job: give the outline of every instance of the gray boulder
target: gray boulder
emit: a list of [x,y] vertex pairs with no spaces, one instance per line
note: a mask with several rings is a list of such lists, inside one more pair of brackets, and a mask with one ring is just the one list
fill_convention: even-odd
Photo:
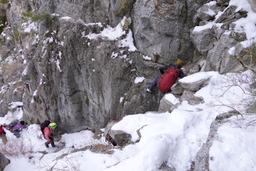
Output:
[[180,82],[176,82],[176,84],[174,84],[171,88],[171,93],[176,96],[178,96],[182,95],[183,91],[184,91],[183,87],[178,83]]
[[3,171],[6,166],[10,163],[10,160],[6,158],[3,154],[0,153],[0,170]]
[[178,104],[180,103],[179,99],[176,98],[173,94],[169,93],[167,95],[166,93],[162,99],[161,99],[158,111],[161,112],[168,112],[166,111],[170,112],[174,109],[175,109]]
[[204,102],[204,100],[202,98],[194,96],[194,92],[188,91],[184,91],[180,99],[182,101],[186,101],[191,105],[196,105]]
[[119,146],[124,147],[126,145],[130,144],[132,142],[131,139],[131,135],[123,131],[119,130],[111,130],[110,129],[109,134],[114,140],[117,144]]
[[213,48],[214,40],[215,40],[215,36],[213,30],[214,29],[206,29],[202,31],[193,31],[191,35],[191,37],[195,46],[200,53],[202,54],[206,54],[209,50]]
[[237,41],[231,38],[230,37],[228,34],[222,34],[220,38],[217,42],[214,43],[214,47],[208,52],[206,62],[207,60],[206,66],[206,70],[213,70],[223,72],[225,71],[226,72],[231,70],[233,68],[226,65],[221,65],[221,64],[226,57],[229,49],[237,44]]
[[[205,76],[207,77],[201,77],[197,79],[194,79],[194,81],[190,81],[188,82],[185,80],[189,78],[185,77],[184,79],[179,80],[179,82],[180,86],[184,88],[186,90],[188,90],[194,92],[198,91],[200,89],[207,84],[208,84],[208,83],[210,76]],[[198,75],[200,74],[199,72]]]
[[244,32],[239,32],[231,31],[230,36],[232,38],[239,42],[243,41],[247,39],[246,37],[246,33]]
[[219,6],[228,6],[230,0],[218,0],[216,1]]
[[196,14],[194,18],[194,19],[196,22],[203,21],[209,21],[214,19],[219,9],[217,8],[216,4],[212,5],[204,4],[206,5],[204,5],[198,9]]

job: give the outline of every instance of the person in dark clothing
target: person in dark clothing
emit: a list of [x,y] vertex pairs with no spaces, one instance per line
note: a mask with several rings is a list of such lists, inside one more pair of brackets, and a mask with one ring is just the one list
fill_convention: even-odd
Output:
[[160,74],[156,76],[154,80],[150,83],[146,90],[146,91],[150,93],[151,93],[157,86],[162,93],[167,93],[171,91],[171,88],[173,84],[175,84],[178,79],[179,78],[183,78],[185,75],[181,68],[184,64],[184,62],[180,59],[178,57],[175,64],[177,65],[171,64],[168,66],[166,66],[159,68]]

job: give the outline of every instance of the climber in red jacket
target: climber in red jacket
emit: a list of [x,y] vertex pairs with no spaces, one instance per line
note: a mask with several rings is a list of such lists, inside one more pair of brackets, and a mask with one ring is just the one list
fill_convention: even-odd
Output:
[[171,87],[175,84],[178,79],[184,77],[185,75],[181,69],[185,62],[178,58],[176,61],[176,65],[174,65],[172,64],[166,67],[166,66],[159,69],[161,74],[156,77],[150,84],[146,91],[150,93],[154,90],[155,86],[156,88],[157,86],[162,93],[167,93],[171,91]]
[[46,143],[45,141],[45,145],[48,149],[50,143],[52,147],[55,147],[53,134],[53,130],[57,127],[57,124],[54,122],[52,122],[48,125],[50,126],[48,126],[43,129],[43,133],[44,137],[47,141]]

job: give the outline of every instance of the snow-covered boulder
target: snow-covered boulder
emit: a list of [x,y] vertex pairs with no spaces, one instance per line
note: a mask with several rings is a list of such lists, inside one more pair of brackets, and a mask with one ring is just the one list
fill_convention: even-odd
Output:
[[232,5],[231,5],[216,19],[216,23],[230,23],[239,19],[246,16],[247,14],[247,12],[245,11],[237,11],[237,7]]
[[165,94],[163,98],[160,101],[160,103],[158,111],[162,112],[166,112],[166,111],[170,112],[180,103],[179,99],[176,98],[173,94],[169,93],[167,94]]
[[184,89],[192,91],[196,91],[203,87],[203,86],[207,84],[210,77],[216,73],[214,72],[201,72],[194,74],[181,79],[179,81],[180,84]]
[[213,20],[216,15],[218,11],[218,9],[216,5],[216,2],[212,1],[212,2],[206,4],[201,7],[197,10],[197,15],[196,13],[195,18],[194,20],[198,21],[202,21],[202,20],[206,21]]

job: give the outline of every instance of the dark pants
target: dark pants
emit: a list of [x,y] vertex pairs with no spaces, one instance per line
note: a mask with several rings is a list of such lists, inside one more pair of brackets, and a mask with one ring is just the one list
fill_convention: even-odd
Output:
[[150,83],[148,87],[152,92],[157,86],[158,88],[160,78],[160,74],[156,76]]
[[48,149],[49,145],[50,143],[52,147],[55,147],[54,140],[54,138],[52,136],[45,144]]
[[[152,91],[157,87],[158,88],[159,87],[159,83],[161,75],[160,74],[158,75],[154,78],[155,79],[151,81],[148,87],[150,90],[151,91]],[[162,94],[168,93],[171,93],[171,88],[170,90]]]
[[18,138],[21,136],[20,131],[16,130],[12,132],[14,133],[13,134]]

